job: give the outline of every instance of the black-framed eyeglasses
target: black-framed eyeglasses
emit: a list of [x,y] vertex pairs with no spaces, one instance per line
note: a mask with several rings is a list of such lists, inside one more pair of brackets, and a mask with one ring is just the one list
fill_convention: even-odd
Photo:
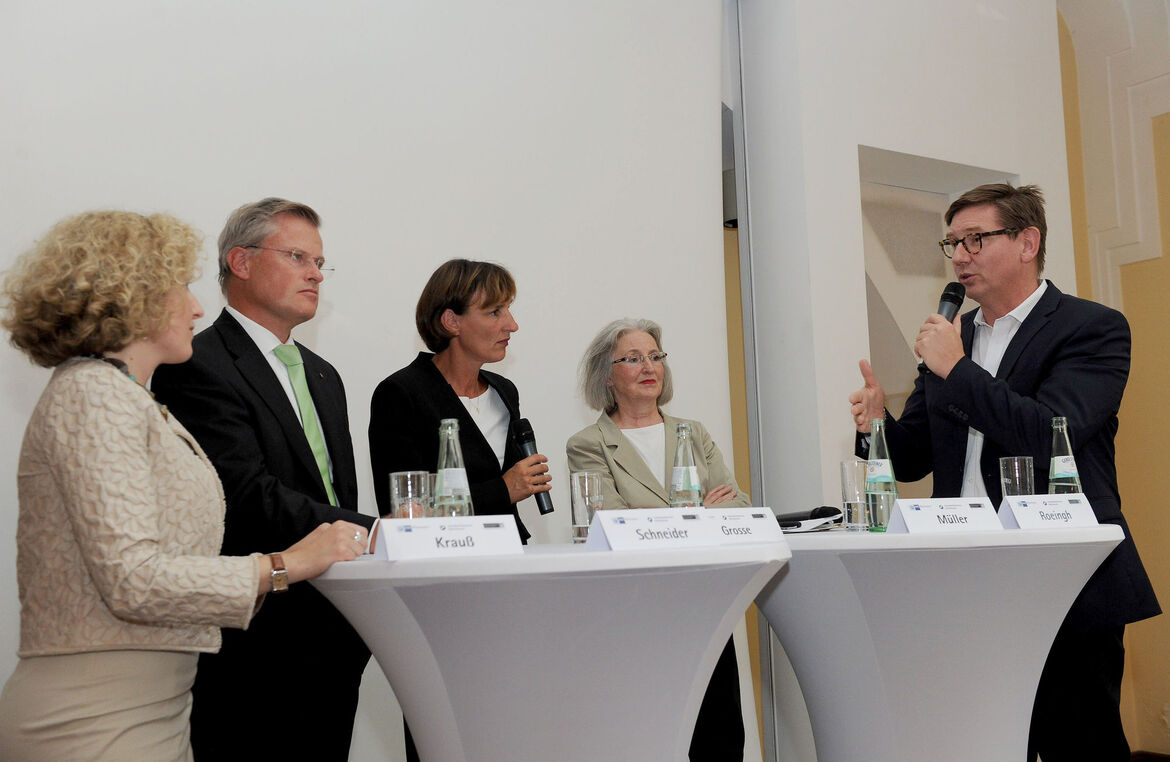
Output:
[[624,357],[615,359],[612,364],[616,365],[624,363],[631,367],[638,367],[647,361],[654,365],[660,365],[667,357],[667,352],[654,352],[649,354],[630,354]]
[[256,245],[243,247],[249,249],[266,250],[280,253],[286,256],[296,266],[302,269],[306,269],[310,267],[314,267],[320,272],[323,279],[329,275],[335,272],[335,268],[325,266],[326,261],[324,257],[311,257],[304,252],[297,250],[289,250]]
[[1013,228],[1004,228],[994,231],[970,233],[961,238],[947,237],[938,243],[945,257],[949,259],[953,257],[955,251],[961,242],[969,254],[975,254],[982,250],[982,238],[1006,234],[1010,235],[1018,233],[1021,229]]

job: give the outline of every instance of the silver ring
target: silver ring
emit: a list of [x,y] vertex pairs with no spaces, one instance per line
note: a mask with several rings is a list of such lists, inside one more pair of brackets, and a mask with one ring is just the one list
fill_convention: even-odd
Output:
[[354,538],[353,538],[355,542],[360,542],[361,540],[361,535],[360,530],[356,531],[355,530]]

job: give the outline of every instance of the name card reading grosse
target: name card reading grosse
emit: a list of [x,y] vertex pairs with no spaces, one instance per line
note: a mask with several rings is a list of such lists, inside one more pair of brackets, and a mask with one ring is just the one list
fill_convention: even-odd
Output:
[[999,530],[1003,528],[988,498],[983,497],[954,498],[900,499],[896,501],[887,528],[888,533],[947,533],[973,531]]
[[513,515],[500,515],[407,519],[382,519],[374,555],[378,558],[388,560],[521,554],[523,551]]
[[1086,497],[1081,492],[1070,494],[1052,494],[1021,496],[1011,496],[1004,499],[999,512],[999,518],[1005,528],[1036,529],[1067,528],[1080,528],[1098,525],[1097,519]]
[[732,544],[782,541],[782,534],[771,510],[767,508],[753,508],[709,509],[699,508],[663,508],[604,510],[596,512],[585,547],[600,549],[624,550],[658,548],[717,546]]

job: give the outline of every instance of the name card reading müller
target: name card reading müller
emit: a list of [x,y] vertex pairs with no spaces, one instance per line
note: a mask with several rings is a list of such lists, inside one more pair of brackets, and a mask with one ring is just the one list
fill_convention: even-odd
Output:
[[382,519],[374,554],[378,559],[389,560],[522,554],[523,551],[513,515],[499,515],[406,519]]
[[596,511],[586,544],[586,548],[621,550],[713,546],[736,544],[785,541],[771,508],[700,508],[657,508]]
[[987,497],[952,498],[900,499],[896,501],[887,528],[888,533],[929,533],[979,531],[1004,529]]

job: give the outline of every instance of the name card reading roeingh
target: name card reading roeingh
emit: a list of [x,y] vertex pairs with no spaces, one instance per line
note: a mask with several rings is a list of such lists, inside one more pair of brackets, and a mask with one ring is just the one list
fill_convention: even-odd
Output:
[[900,499],[896,501],[887,528],[888,533],[945,533],[992,530],[999,530],[1003,528],[988,498],[983,497],[954,498]]
[[999,516],[1004,528],[1039,529],[1062,528],[1079,528],[1099,525],[1088,499],[1081,492],[1071,494],[1052,494],[1006,497],[1001,505]]
[[382,519],[374,554],[377,559],[389,560],[522,554],[523,551],[513,515],[506,515],[404,519]]
[[713,546],[766,542],[783,542],[783,535],[770,508],[700,508],[663,508],[603,510],[595,512],[586,544],[586,548],[621,550]]

